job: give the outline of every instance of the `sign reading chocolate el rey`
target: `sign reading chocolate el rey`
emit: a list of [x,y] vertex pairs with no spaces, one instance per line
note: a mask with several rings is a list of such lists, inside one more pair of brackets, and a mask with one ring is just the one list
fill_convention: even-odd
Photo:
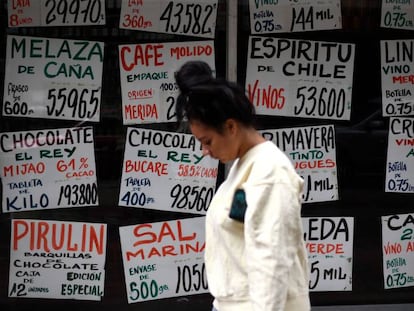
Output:
[[17,132],[6,132],[0,134],[0,173],[2,184],[2,209],[4,213],[73,207],[94,206],[98,205],[98,197],[94,151],[93,127],[79,127]]
[[218,161],[209,157],[203,157],[200,144],[193,135],[171,132],[129,127],[127,131],[118,206],[132,207],[199,214],[205,214],[214,193],[218,171]]
[[256,36],[251,36],[249,42],[245,88],[259,115],[274,115],[311,118],[349,120],[351,110],[353,75],[355,51],[355,44],[345,43],[301,40]]
[[104,294],[105,266],[106,257],[107,229],[107,224],[23,219],[13,219],[12,224],[10,248],[10,256],[9,297],[22,298],[76,299],[83,300],[100,300]]
[[153,43],[133,45],[123,45],[119,46],[120,75],[121,82],[122,98],[122,111],[124,124],[158,123],[175,121],[175,101],[178,94],[178,88],[175,82],[174,74],[180,67],[184,63],[191,60],[202,60],[209,64],[213,71],[215,70],[214,41],[207,41],[186,42],[166,43]]
[[6,60],[6,70],[7,74],[4,81],[3,116],[15,116],[33,118],[72,120],[85,120],[99,123],[100,111],[104,47],[104,43],[90,41],[18,36],[8,35],[7,39]]

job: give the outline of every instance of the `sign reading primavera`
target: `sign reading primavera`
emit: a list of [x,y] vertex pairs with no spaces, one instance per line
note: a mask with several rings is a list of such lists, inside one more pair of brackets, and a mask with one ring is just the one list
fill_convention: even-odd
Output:
[[100,111],[104,46],[101,42],[33,37],[15,36],[9,35],[7,39],[6,62],[6,72],[4,88],[3,116],[17,116],[21,117],[87,121],[98,122],[100,117]]

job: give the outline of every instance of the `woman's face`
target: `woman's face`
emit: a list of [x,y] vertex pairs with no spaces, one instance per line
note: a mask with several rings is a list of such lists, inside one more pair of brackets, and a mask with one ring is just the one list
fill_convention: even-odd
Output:
[[234,124],[230,121],[226,121],[224,128],[222,133],[218,132],[216,129],[212,128],[197,120],[190,121],[190,128],[192,133],[195,137],[201,143],[203,155],[208,155],[215,159],[217,159],[223,163],[231,161],[237,158],[238,151],[237,145],[237,141],[234,134]]

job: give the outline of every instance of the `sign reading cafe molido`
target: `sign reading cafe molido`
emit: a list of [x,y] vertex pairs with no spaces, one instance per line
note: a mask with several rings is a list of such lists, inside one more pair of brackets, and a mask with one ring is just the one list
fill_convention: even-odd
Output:
[[94,150],[93,127],[80,127],[76,128],[46,129],[44,130],[0,133],[0,175],[2,183],[2,209],[4,213],[73,207],[92,206],[98,205],[98,200]]
[[204,293],[208,292],[208,286],[205,272],[204,255],[205,243],[204,228],[205,216],[184,219],[119,227],[128,303],[132,303],[172,297]]
[[71,299],[88,300],[100,300],[104,294],[105,266],[106,256],[107,230],[106,224],[22,219],[12,219],[10,258],[10,271],[8,297],[29,298]]
[[194,135],[129,127],[127,133],[118,206],[142,208],[199,214],[205,214],[214,193],[218,169],[218,161],[202,155],[201,144],[192,136]]
[[246,80],[246,90],[259,115],[274,115],[326,119],[350,120],[353,74],[355,44],[290,39],[255,36],[251,36],[249,40]]
[[6,72],[4,88],[3,116],[14,116],[36,118],[73,120],[83,120],[98,122],[100,117],[100,110],[104,48],[103,43],[90,41],[18,36],[9,35],[7,39],[6,60]]
[[122,111],[124,124],[158,123],[175,121],[175,101],[178,94],[178,88],[174,76],[175,72],[186,62],[192,60],[202,60],[209,64],[213,71],[215,70],[214,41],[207,41],[186,42],[166,43],[154,43],[131,45],[123,45],[119,46],[120,75],[121,82],[122,98]]

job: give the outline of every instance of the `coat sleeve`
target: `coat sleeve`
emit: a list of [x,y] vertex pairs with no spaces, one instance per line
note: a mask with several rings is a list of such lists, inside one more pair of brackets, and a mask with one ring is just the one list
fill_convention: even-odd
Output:
[[245,252],[249,286],[249,294],[254,311],[283,311],[287,300],[290,271],[297,247],[298,235],[301,235],[301,229],[297,228],[297,217],[300,217],[300,198],[298,201],[298,188],[285,181],[278,181],[274,182],[266,180],[252,184],[246,183],[244,187],[248,206],[245,221],[245,235],[246,247]]

